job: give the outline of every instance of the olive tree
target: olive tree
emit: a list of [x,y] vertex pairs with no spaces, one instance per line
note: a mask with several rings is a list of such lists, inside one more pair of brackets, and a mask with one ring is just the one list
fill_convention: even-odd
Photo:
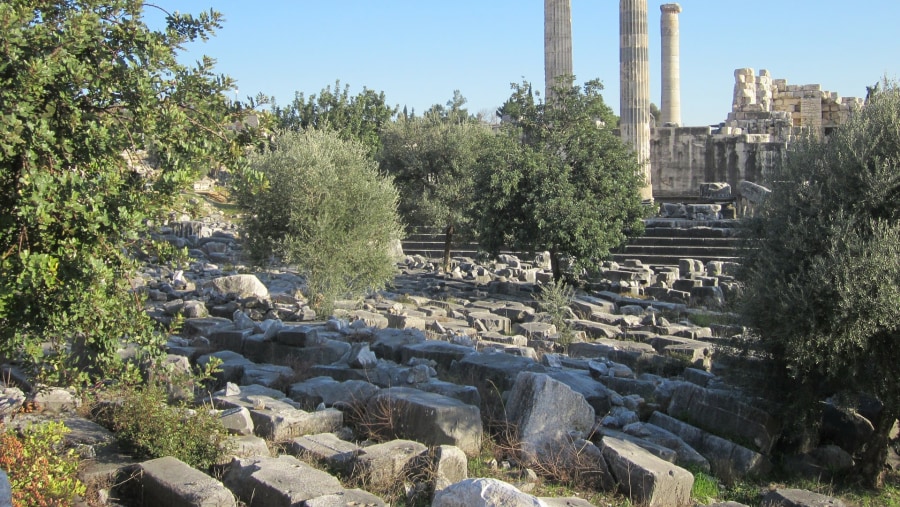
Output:
[[[0,207],[0,356],[21,360],[57,380],[70,381],[86,371],[101,377],[116,374],[122,364],[117,355],[124,339],[139,343],[145,353],[159,352],[159,337],[153,334],[141,300],[130,285],[132,264],[126,250],[142,229],[146,218],[198,172],[231,159],[238,151],[224,126],[233,122],[224,92],[234,86],[228,78],[212,74],[213,61],[206,57],[193,68],[177,62],[178,50],[187,42],[209,36],[219,25],[219,15],[212,11],[196,16],[169,13],[165,29],[151,30],[143,20],[145,5],[139,0],[9,0],[0,3]],[[150,168],[130,163],[141,152],[153,153],[156,163]],[[76,357],[69,353],[74,345],[84,353]]]
[[451,250],[454,238],[461,232],[463,237],[469,236],[473,220],[472,206],[476,192],[475,183],[475,168],[486,138],[494,136],[489,126],[473,121],[455,121],[453,115],[427,114],[423,117],[401,118],[387,125],[382,134],[383,149],[379,158],[382,169],[393,177],[400,193],[400,212],[408,225],[442,227],[445,233],[444,264],[445,270],[449,270]]
[[792,145],[783,162],[770,177],[772,190],[757,218],[749,222],[747,229],[753,248],[747,252],[745,275],[746,288],[742,310],[775,370],[772,378],[792,387],[779,391],[787,394],[788,409],[795,414],[801,409],[816,411],[824,397],[843,394],[875,396],[884,407],[874,421],[875,437],[856,459],[858,472],[871,484],[878,485],[886,455],[889,432],[900,411],[900,265],[900,90],[889,82],[826,141],[810,138]]
[[397,211],[398,194],[390,179],[380,173],[361,142],[343,139],[333,130],[306,129],[298,131],[280,131],[275,134],[271,148],[248,157],[248,169],[243,172],[244,182],[237,193],[238,203],[247,211],[241,226],[250,252],[258,261],[274,257],[295,266],[306,276],[309,296],[317,311],[329,312],[335,298],[360,295],[370,290],[381,288],[392,279],[396,268],[392,252],[402,233]]

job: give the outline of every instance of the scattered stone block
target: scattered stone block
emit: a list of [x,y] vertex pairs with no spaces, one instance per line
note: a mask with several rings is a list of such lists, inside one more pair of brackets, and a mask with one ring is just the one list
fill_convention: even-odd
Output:
[[518,429],[518,438],[523,444],[523,458],[529,461],[533,459],[542,459],[538,455],[554,442],[559,441],[568,431],[579,431],[586,435],[591,429],[594,422],[594,411],[581,394],[575,392],[568,386],[542,373],[523,372],[518,375],[507,401],[507,421]]
[[768,454],[779,434],[777,422],[768,414],[744,402],[730,394],[703,388],[689,382],[680,382],[676,384],[666,411],[670,415],[677,418],[689,420],[697,427],[726,437],[739,438],[743,441],[752,442],[756,450],[764,454]]
[[255,434],[260,437],[278,441],[308,434],[331,432],[337,431],[343,425],[343,415],[339,410],[329,409],[312,412],[306,412],[289,403],[266,396],[254,395],[246,395],[242,393],[240,396],[227,396],[214,398],[217,405],[226,408],[245,407],[249,410],[253,421]]
[[725,439],[712,434],[662,413],[657,411],[651,415],[648,422],[664,429],[676,435],[706,458],[710,464],[711,470],[716,476],[741,478],[753,475],[759,476],[768,471],[771,467],[769,460],[763,455]]
[[139,465],[140,475],[139,479],[145,504],[154,505],[164,505],[174,507],[192,507],[200,505],[214,507],[229,507],[237,505],[234,496],[221,482],[173,457],[163,457],[157,459],[146,461]]
[[438,394],[459,400],[464,403],[477,407],[481,407],[481,398],[477,389],[473,386],[459,384],[433,379],[429,379],[428,381],[420,383],[416,383],[415,388],[424,391]]
[[254,363],[239,353],[231,350],[223,350],[200,356],[197,361],[197,365],[201,368],[205,368],[211,359],[215,357],[222,361],[218,371],[214,373],[215,380],[220,383],[233,382],[239,382],[243,376],[245,367]]
[[221,277],[206,282],[203,287],[221,295],[234,294],[241,298],[253,296],[264,298],[268,298],[268,290],[265,286],[255,275],[245,274],[234,275]]
[[223,426],[229,433],[241,435],[253,435],[254,426],[250,411],[245,407],[236,407],[222,411],[219,415],[219,419]]
[[62,421],[70,431],[65,437],[66,446],[77,448],[79,456],[84,460],[78,471],[78,477],[86,486],[104,489],[119,482],[119,477],[136,463],[134,458],[122,452],[113,433],[93,421],[79,417],[70,417]]
[[416,460],[427,459],[427,447],[420,443],[408,440],[395,440],[362,448],[356,457],[353,464],[354,475],[365,484],[374,489],[380,489],[389,487],[399,481],[403,481],[408,473],[412,472],[412,466]]
[[475,327],[475,321],[480,322],[484,327],[484,331],[493,331],[508,335],[511,329],[511,323],[510,319],[504,316],[488,312],[472,312],[468,314],[467,319],[469,325]]
[[535,312],[534,308],[520,304],[513,304],[492,310],[492,312],[509,320],[510,323],[518,323],[526,321],[533,316]]
[[546,372],[550,377],[566,385],[575,392],[581,394],[587,402],[594,410],[595,414],[605,414],[610,410],[612,403],[611,401],[616,394],[603,384],[593,379],[590,372],[586,370],[576,370],[565,368],[562,369],[552,370]]
[[340,402],[349,406],[364,406],[370,397],[380,389],[373,384],[360,380],[350,380],[339,382],[330,377],[322,376],[312,378],[292,385],[289,391],[289,397],[300,404],[304,410],[313,410],[321,404],[331,407]]
[[241,458],[262,457],[271,457],[271,452],[267,444],[265,439],[252,435],[239,435],[235,436],[230,436],[225,440],[224,444],[229,453],[229,460],[220,464],[227,465],[233,457]]
[[376,354],[380,358],[402,363],[401,350],[404,346],[427,341],[423,331],[416,329],[382,329],[374,331],[374,340],[370,347]]
[[368,426],[378,434],[390,437],[411,439],[430,446],[443,444],[457,446],[469,455],[477,455],[480,450],[482,439],[482,429],[481,416],[479,408],[439,394],[426,392],[411,388],[395,387],[382,390],[372,396],[367,404],[365,418]]
[[380,498],[368,492],[358,489],[349,489],[335,493],[324,495],[308,500],[303,503],[303,507],[389,507],[389,505]]
[[566,497],[554,498],[540,497],[539,499],[547,505],[547,507],[597,507],[588,501],[577,497]]
[[4,506],[4,507],[12,505],[12,497],[11,484],[7,475],[6,472],[0,469],[0,506]]
[[436,493],[432,507],[487,507],[504,506],[527,507],[547,507],[546,503],[536,497],[522,492],[510,484],[497,479],[480,478],[476,479],[466,479],[449,486]]
[[194,338],[200,336],[208,336],[211,331],[218,328],[228,328],[233,327],[233,323],[230,319],[219,317],[203,317],[201,318],[187,318],[182,326],[181,335],[185,338]]
[[458,447],[447,445],[439,445],[431,449],[431,458],[433,465],[433,490],[436,493],[458,482],[468,478],[468,464],[466,454]]
[[319,333],[320,327],[316,326],[302,325],[288,325],[281,328],[278,332],[275,339],[277,342],[285,345],[299,347],[306,347],[320,345],[324,342],[324,338]]
[[325,339],[322,344],[297,349],[299,357],[306,361],[317,364],[331,364],[339,361],[347,355],[351,349],[351,345],[348,342],[331,339]]
[[359,320],[364,322],[366,327],[380,329],[388,328],[389,321],[385,316],[378,313],[361,310],[356,310],[350,313],[350,320],[352,321]]
[[401,329],[416,329],[424,331],[426,328],[426,320],[423,316],[404,314],[399,315],[395,314],[388,314],[387,317],[388,321],[388,325],[390,328]]
[[845,503],[838,499],[809,491],[797,489],[787,489],[781,488],[769,492],[763,497],[762,504],[767,507],[845,507]]
[[504,391],[511,389],[518,374],[523,371],[545,372],[546,368],[532,359],[495,352],[481,352],[483,353],[470,354],[455,362],[451,365],[450,372],[466,383],[477,387],[483,400],[489,400]]
[[234,459],[223,476],[223,483],[237,495],[239,499],[251,506],[288,507],[302,505],[307,501],[323,496],[340,493],[344,490],[339,480],[330,474],[316,469],[292,456],[282,455],[275,458],[248,458]]
[[358,453],[363,449],[354,443],[341,440],[331,432],[292,438],[288,443],[288,450],[293,454],[303,457],[309,457],[319,462],[325,463],[332,469],[349,473]]
[[651,507],[663,507],[689,505],[694,479],[691,473],[673,464],[658,458],[640,447],[627,441],[609,437],[604,437],[599,446],[613,476],[619,484],[619,491],[630,498],[634,503]]
[[524,322],[515,324],[515,332],[522,335],[531,340],[536,340],[549,339],[559,332],[554,324],[542,322]]
[[240,383],[243,385],[254,384],[270,387],[281,381],[285,378],[289,378],[294,375],[294,371],[291,367],[268,364],[249,363],[244,365],[243,372]]
[[676,463],[677,459],[677,453],[672,449],[624,432],[601,426],[597,426],[596,431],[602,439],[608,437],[629,442],[642,448],[658,458],[671,463]]
[[453,361],[458,361],[470,354],[475,353],[475,349],[467,346],[450,343],[445,341],[430,340],[420,343],[412,344],[403,346],[400,351],[401,355],[401,363],[407,364],[411,358],[422,358],[432,360],[441,368],[445,370],[449,368]]
[[641,439],[661,446],[673,450],[676,454],[674,463],[685,468],[700,470],[706,473],[710,473],[710,465],[707,459],[699,453],[675,434],[662,428],[652,424],[638,422],[624,427],[623,430],[626,434],[632,435]]

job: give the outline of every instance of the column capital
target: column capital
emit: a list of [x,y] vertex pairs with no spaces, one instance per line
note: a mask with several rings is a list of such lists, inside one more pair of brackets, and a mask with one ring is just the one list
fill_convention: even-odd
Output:
[[672,13],[677,14],[682,12],[682,9],[679,3],[669,3],[667,4],[663,4],[660,6],[661,12],[666,13]]

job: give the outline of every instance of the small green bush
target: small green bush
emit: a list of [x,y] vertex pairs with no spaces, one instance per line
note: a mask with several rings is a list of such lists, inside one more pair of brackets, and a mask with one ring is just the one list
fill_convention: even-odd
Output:
[[65,435],[70,430],[61,422],[50,422],[42,424],[29,426],[20,431],[13,428],[3,428],[0,424],[0,467],[7,472],[11,484],[13,504],[17,507],[50,507],[71,505],[76,496],[85,494],[86,488],[77,478],[78,460],[74,449],[63,452],[61,446]]
[[121,445],[138,458],[151,459],[166,456],[173,456],[194,467],[203,470],[220,461],[225,452],[222,445],[227,433],[217,418],[204,407],[194,410],[182,405],[168,405],[166,390],[160,386],[151,384],[140,387],[130,387],[123,391],[120,403],[112,405],[111,411],[103,416],[104,421],[115,433]]
[[541,287],[540,292],[536,297],[540,310],[550,315],[551,323],[557,328],[558,334],[557,342],[564,352],[568,350],[568,346],[574,341],[575,336],[575,332],[567,321],[570,306],[574,297],[574,288],[561,281],[556,282],[552,282]]
[[398,194],[390,179],[378,172],[376,164],[367,156],[365,148],[357,142],[343,140],[333,131],[306,130],[278,132],[270,150],[249,157],[250,169],[245,171],[236,191],[237,201],[247,211],[243,224],[243,235],[251,254],[257,262],[275,257],[295,266],[306,276],[310,302],[319,313],[329,313],[336,298],[357,297],[369,290],[382,288],[395,274],[395,261],[391,254],[392,245],[401,237],[401,227],[397,210]]

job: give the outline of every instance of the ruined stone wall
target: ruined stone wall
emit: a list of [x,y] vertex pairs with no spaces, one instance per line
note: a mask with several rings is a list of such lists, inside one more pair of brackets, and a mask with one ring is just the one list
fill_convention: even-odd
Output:
[[728,182],[736,192],[739,182],[745,180],[757,182],[764,181],[765,175],[782,155],[787,143],[770,135],[750,134],[739,135],[715,133],[711,127],[659,127],[651,130],[651,163],[654,198],[664,200],[670,197],[698,196],[701,182]]
[[[735,83],[732,112],[727,116],[726,127],[746,129],[760,128],[754,121],[771,119],[779,122],[779,128],[775,131],[751,133],[773,133],[790,137],[791,132],[783,129],[785,126],[805,128],[820,137],[829,133],[831,129],[847,121],[852,110],[863,105],[863,100],[855,97],[841,97],[837,92],[824,91],[819,84],[791,85],[784,79],[773,79],[767,70],[761,70],[758,76],[754,75],[754,70],[749,68],[735,70]],[[766,112],[772,116],[766,117]]]
[[772,79],[768,71],[762,70],[757,77],[752,69],[736,69],[733,106],[725,121],[718,127],[658,127],[651,130],[650,160],[654,199],[660,199],[699,196],[700,182],[728,182],[737,195],[738,184],[743,180],[761,183],[766,182],[766,175],[782,156],[788,144],[801,133],[810,132],[818,136],[827,136],[831,130],[846,121],[854,109],[863,106],[863,99],[839,96],[836,92],[823,91],[820,85],[788,85],[785,79]]

